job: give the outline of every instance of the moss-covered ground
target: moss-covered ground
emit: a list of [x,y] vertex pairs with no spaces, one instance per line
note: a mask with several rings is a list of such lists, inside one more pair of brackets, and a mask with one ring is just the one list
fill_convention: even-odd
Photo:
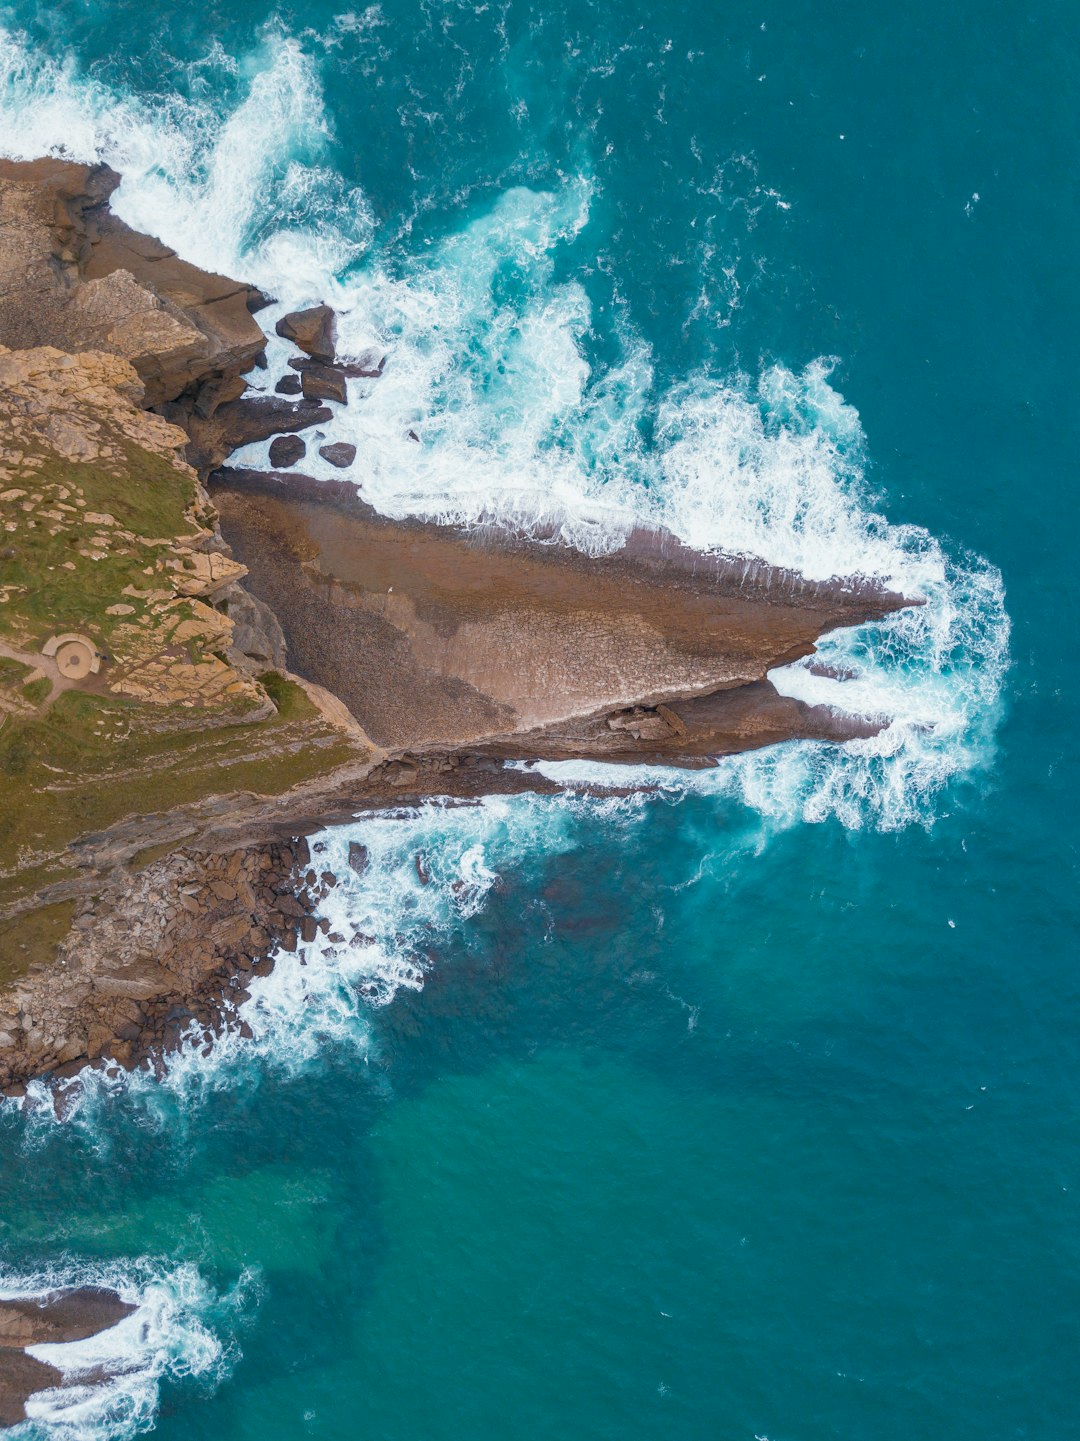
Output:
[[[129,817],[156,814],[217,794],[246,790],[273,796],[364,755],[358,745],[322,718],[299,686],[273,673],[260,682],[277,709],[266,720],[244,721],[260,692],[247,682],[208,699],[193,689],[182,704],[149,702],[110,690],[114,677],[124,675],[125,652],[136,667],[157,652],[230,674],[219,654],[223,633],[212,609],[174,595],[177,570],[187,553],[176,542],[210,519],[199,511],[195,477],[162,457],[123,440],[90,464],[69,463],[44,450],[32,453],[21,474],[0,486],[0,636],[14,648],[33,653],[56,631],[86,632],[108,657],[103,673],[37,711],[52,682],[32,681],[26,665],[0,657],[0,911],[75,873],[78,840]],[[50,953],[66,927],[64,910],[51,907],[6,923],[0,933],[0,972]],[[178,645],[173,628],[189,616],[195,616]]]

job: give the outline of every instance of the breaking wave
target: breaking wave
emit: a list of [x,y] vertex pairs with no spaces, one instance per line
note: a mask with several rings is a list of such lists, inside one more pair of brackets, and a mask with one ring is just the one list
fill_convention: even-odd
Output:
[[[388,358],[381,379],[352,381],[350,398],[309,447],[313,474],[341,477],[315,454],[319,440],[348,440],[358,445],[357,478],[364,496],[385,513],[461,521],[499,515],[595,553],[617,546],[634,522],[663,523],[691,545],[758,557],[814,577],[871,575],[926,604],[874,624],[825,638],[815,667],[796,663],[772,678],[788,694],[889,720],[880,736],[842,746],[803,745],[726,763],[702,785],[737,794],[770,814],[890,828],[934,819],[944,786],[983,767],[991,754],[1010,635],[1001,577],[993,565],[945,546],[918,525],[889,523],[866,481],[865,441],[857,413],[829,383],[830,363],[822,359],[797,372],[775,365],[759,375],[698,373],[666,385],[625,304],[601,318],[581,277],[559,262],[587,230],[598,199],[596,182],[585,170],[546,190],[508,187],[483,209],[464,207],[434,244],[383,243],[364,195],[333,169],[334,137],[320,83],[318,47],[269,28],[248,57],[208,56],[229,83],[150,98],[121,94],[37,53],[21,37],[0,31],[0,148],[21,157],[50,152],[112,163],[124,176],[114,206],[129,223],[158,235],[198,264],[246,276],[276,295],[280,304],[264,313],[270,367],[249,377],[255,386],[272,386],[292,350],[271,332],[281,310],[325,298],[338,309],[340,350],[355,355],[374,347]],[[610,360],[590,359],[590,335],[604,330]],[[238,462],[266,463],[265,445],[239,452]],[[617,268],[617,257],[600,254],[599,268]]]
[[137,1308],[115,1326],[85,1340],[31,1346],[28,1354],[62,1372],[62,1385],[35,1393],[26,1404],[27,1418],[9,1433],[19,1441],[121,1441],[152,1429],[158,1413],[162,1386],[185,1383],[211,1390],[228,1375],[239,1354],[235,1339],[240,1314],[253,1298],[255,1279],[246,1273],[229,1292],[217,1294],[193,1264],[172,1265],[147,1257],[130,1262],[64,1262],[39,1272],[21,1273],[0,1265],[0,1299],[43,1296],[57,1289],[95,1287],[111,1289]]

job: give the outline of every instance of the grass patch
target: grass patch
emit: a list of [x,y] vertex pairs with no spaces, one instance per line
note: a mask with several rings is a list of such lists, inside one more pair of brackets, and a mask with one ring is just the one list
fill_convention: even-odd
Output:
[[24,664],[8,657],[0,656],[0,689],[10,688],[18,685],[30,672],[30,668]]
[[259,680],[277,709],[279,721],[286,722],[311,719],[320,714],[300,685],[287,679],[277,672],[271,671],[260,675]]
[[0,782],[5,820],[0,842],[0,902],[28,890],[26,866],[55,879],[54,863],[66,869],[74,859],[63,852],[78,837],[101,830],[128,816],[159,813],[213,794],[247,790],[272,796],[363,756],[357,745],[320,719],[301,689],[279,677],[280,713],[259,723],[178,730],[179,715],[153,715],[137,703],[72,691],[63,693],[43,716],[13,721],[0,734]]
[[35,706],[39,705],[51,694],[52,682],[46,677],[39,677],[38,679],[22,687],[21,692],[22,697],[29,703]]
[[29,914],[14,917],[0,923],[0,985],[5,985],[25,973],[32,965],[53,960],[58,946],[70,929],[75,905],[75,901],[66,901],[38,909]]
[[[22,484],[45,497],[37,512],[55,506],[52,498],[62,487],[84,499],[86,506],[61,513],[62,521],[14,510],[20,528],[10,536],[9,553],[0,562],[0,584],[20,587],[0,610],[0,632],[28,632],[40,642],[55,630],[84,630],[107,639],[120,621],[105,611],[120,599],[126,586],[149,589],[161,584],[163,578],[144,574],[168,549],[123,539],[121,532],[161,542],[190,530],[183,516],[195,495],[192,479],[176,470],[167,459],[127,443],[120,476],[109,465],[64,462],[52,455]],[[110,514],[117,524],[108,526],[85,521],[86,513]],[[94,550],[94,537],[108,537],[106,543]],[[102,558],[95,560],[80,552],[91,549]]]

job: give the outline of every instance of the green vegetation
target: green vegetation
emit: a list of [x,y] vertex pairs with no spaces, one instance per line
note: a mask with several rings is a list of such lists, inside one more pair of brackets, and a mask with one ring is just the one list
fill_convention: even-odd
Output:
[[[125,460],[116,475],[111,462],[72,464],[46,452],[42,466],[22,477],[21,487],[45,499],[28,515],[17,502],[12,513],[20,523],[0,561],[0,585],[16,587],[9,603],[0,608],[0,634],[29,633],[34,641],[42,641],[60,625],[67,630],[87,629],[106,640],[119,623],[134,618],[108,616],[108,608],[120,601],[132,605],[136,617],[146,610],[139,600],[122,594],[127,587],[148,590],[163,582],[156,563],[169,553],[169,538],[189,530],[183,517],[195,494],[193,482],[163,457],[125,443]],[[101,525],[85,519],[88,514],[111,515],[116,525]],[[40,513],[67,504],[58,521]],[[64,490],[69,493],[66,502],[56,499]],[[95,537],[108,538],[95,547]]]
[[52,689],[52,682],[46,677],[40,677],[36,680],[23,686],[20,693],[27,702],[35,707],[41,704],[49,695]]
[[75,902],[67,901],[38,909],[28,916],[21,916],[0,922],[0,985],[6,985],[35,964],[53,959],[58,945],[70,928]]
[[30,674],[30,668],[22,663],[0,655],[0,690],[17,687],[22,680]]
[[[40,466],[26,466],[2,507],[5,543],[0,555],[0,636],[11,635],[15,649],[34,650],[56,631],[84,631],[115,656],[115,665],[82,689],[65,690],[43,709],[52,684],[17,661],[0,658],[0,687],[7,703],[0,717],[0,911],[75,873],[78,841],[129,817],[159,814],[212,796],[241,791],[273,796],[364,756],[361,747],[324,719],[301,688],[275,672],[263,679],[277,712],[263,721],[245,721],[256,697],[251,687],[240,687],[220,650],[224,634],[204,605],[174,598],[175,566],[196,564],[174,538],[190,533],[189,511],[196,496],[195,481],[165,458],[113,437],[124,457],[76,465],[39,450]],[[71,906],[52,906],[0,923],[0,984],[35,961],[49,958],[70,923]],[[182,841],[147,846],[135,859],[146,866]],[[112,674],[134,688],[125,696],[107,688]],[[218,689],[198,689],[222,674]]]
[[191,712],[155,714],[137,703],[73,691],[62,694],[44,716],[12,720],[0,735],[0,787],[3,793],[5,826],[0,834],[0,905],[63,875],[72,865],[66,846],[83,834],[100,830],[129,815],[159,813],[213,794],[247,790],[274,795],[361,756],[356,746],[320,717],[299,687],[277,675],[270,684],[279,708],[277,715],[261,722],[204,728],[191,725]]

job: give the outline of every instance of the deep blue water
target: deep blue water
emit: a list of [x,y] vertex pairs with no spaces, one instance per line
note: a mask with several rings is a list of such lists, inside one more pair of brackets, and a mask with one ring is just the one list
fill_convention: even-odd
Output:
[[[333,299],[347,343],[387,348],[387,375],[334,424],[360,442],[364,492],[393,513],[558,512],[573,544],[603,547],[631,514],[656,515],[696,542],[740,549],[823,573],[871,569],[928,598],[921,613],[827,643],[859,676],[845,695],[895,718],[882,743],[841,751],[805,745],[727,764],[712,778],[635,803],[517,801],[357,823],[375,861],[367,878],[337,891],[340,918],[377,942],[279,969],[252,1011],[257,1043],[176,1069],[165,1087],[89,1094],[66,1124],[9,1110],[0,1123],[0,1257],[10,1287],[39,1273],[109,1277],[145,1298],[139,1326],[122,1341],[136,1366],[110,1414],[48,1411],[47,1434],[261,1437],[833,1441],[1059,1441],[1075,1435],[1079,1276],[1076,676],[1070,607],[1077,511],[1080,14],[1068,5],[720,5],[387,3],[348,15],[330,5],[20,4],[2,12],[0,149],[103,157],[125,172],[118,208],[199,262],[253,277],[287,304]],[[433,886],[416,884],[416,849],[432,858]],[[797,670],[779,682],[800,694],[821,685]]]

